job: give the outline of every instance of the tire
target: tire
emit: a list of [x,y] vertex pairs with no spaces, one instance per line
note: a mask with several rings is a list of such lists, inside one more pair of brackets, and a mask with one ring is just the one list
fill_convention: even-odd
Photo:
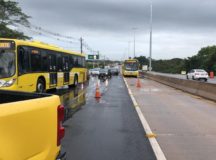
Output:
[[45,84],[44,79],[43,81],[40,77],[40,79],[38,79],[36,88],[36,92],[39,93],[44,93],[45,91]]
[[192,79],[195,80],[194,76],[192,76]]
[[186,79],[189,79],[188,75],[187,74]]

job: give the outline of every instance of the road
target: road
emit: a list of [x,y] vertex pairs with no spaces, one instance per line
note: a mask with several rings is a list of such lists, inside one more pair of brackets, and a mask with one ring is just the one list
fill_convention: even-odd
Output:
[[137,79],[131,78],[127,78],[127,82],[145,117],[150,126],[151,130],[157,135],[157,140],[161,148],[165,155],[168,160],[215,160],[216,138],[216,103],[181,91],[150,80],[144,79],[141,80],[142,88],[137,88],[135,84]]
[[[98,101],[94,98],[96,78],[90,80],[89,86],[86,89],[86,96],[85,102],[77,112],[68,120],[64,124],[66,130],[66,134],[62,142],[63,146],[67,152],[67,158],[70,160],[136,160],[154,160],[156,159],[149,142],[145,135],[145,133],[128,93],[127,89],[121,76],[112,77],[107,88],[104,83],[100,83],[100,89],[102,93],[102,98]],[[61,95],[66,98],[61,100],[66,104],[71,104],[70,101],[74,102],[72,96],[67,96],[67,93]]]
[[[174,74],[164,73],[154,72],[150,72],[148,73],[159,75],[171,77],[182,79],[186,79],[186,75],[178,74]],[[216,76],[214,79],[210,79],[210,77],[207,82],[204,83],[211,83],[216,84]]]

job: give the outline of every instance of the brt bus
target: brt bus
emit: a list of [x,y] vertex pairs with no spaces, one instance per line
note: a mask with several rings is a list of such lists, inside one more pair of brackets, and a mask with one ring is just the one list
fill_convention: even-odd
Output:
[[122,72],[123,76],[133,76],[138,77],[139,73],[138,71],[139,67],[139,63],[138,60],[134,59],[127,59],[129,60],[125,60],[122,67]]
[[49,89],[58,88],[67,85],[71,86],[72,85],[76,86],[79,83],[84,83],[87,79],[87,70],[85,66],[85,56],[82,54],[62,49],[55,46],[49,45],[41,42],[31,41],[27,41],[12,39],[4,39],[0,38],[0,89],[13,90],[25,91],[30,92],[44,92]]

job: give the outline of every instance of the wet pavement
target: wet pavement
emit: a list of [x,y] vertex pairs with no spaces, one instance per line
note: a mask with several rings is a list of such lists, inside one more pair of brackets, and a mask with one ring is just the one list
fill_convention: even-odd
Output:
[[148,123],[149,123],[151,129],[157,136],[157,140],[161,148],[165,155],[168,160],[215,160],[216,142],[216,103],[181,91],[147,79],[142,79],[141,82],[142,88],[137,88],[135,84],[136,84],[136,79],[132,78],[127,78],[127,82]]
[[[84,103],[78,107],[80,109],[67,120],[64,124],[66,130],[66,134],[62,142],[62,147],[66,150],[68,159],[71,160],[138,160],[152,160],[156,159],[148,140],[145,136],[145,133],[137,114],[134,108],[123,80],[119,75],[111,79],[107,87],[106,88],[105,83],[100,82],[100,90],[102,94],[102,98],[98,101],[94,98],[97,79],[95,78],[91,78],[89,86],[84,88],[80,93],[86,92],[83,97]],[[67,104],[71,105],[73,101],[70,97],[75,94],[70,92],[64,96],[63,101],[67,108]],[[69,107],[73,109],[77,107]]]

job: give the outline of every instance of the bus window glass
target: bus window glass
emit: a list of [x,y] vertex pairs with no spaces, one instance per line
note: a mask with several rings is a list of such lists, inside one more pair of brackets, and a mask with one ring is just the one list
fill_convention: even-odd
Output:
[[82,58],[82,67],[85,67],[86,66],[85,62],[85,58]]
[[41,57],[42,65],[41,63],[42,68],[41,66],[42,69],[41,70],[46,72],[47,71],[48,71],[49,60],[48,59],[47,51],[43,50],[42,52],[41,50]]
[[70,70],[74,65],[74,60],[72,54],[69,58],[69,64]]
[[61,72],[63,67],[62,66],[62,60],[63,62],[61,55],[58,55],[57,62],[57,69],[60,73]]
[[134,71],[138,70],[138,63],[128,62],[129,63],[125,63],[125,69],[129,71]]
[[31,52],[31,69],[34,73],[35,72],[41,71],[41,56],[39,51],[35,49],[32,49]]
[[28,73],[30,70],[29,55],[27,48],[28,49],[27,47],[20,47],[18,51],[18,63],[19,75],[26,73]]
[[69,61],[68,57],[64,57],[64,64],[63,62],[65,69],[65,71],[68,71],[69,69]]
[[15,73],[15,54],[11,51],[0,50],[0,78],[5,78],[13,76]]
[[78,64],[78,57],[74,56],[74,66],[76,67],[80,66]]

